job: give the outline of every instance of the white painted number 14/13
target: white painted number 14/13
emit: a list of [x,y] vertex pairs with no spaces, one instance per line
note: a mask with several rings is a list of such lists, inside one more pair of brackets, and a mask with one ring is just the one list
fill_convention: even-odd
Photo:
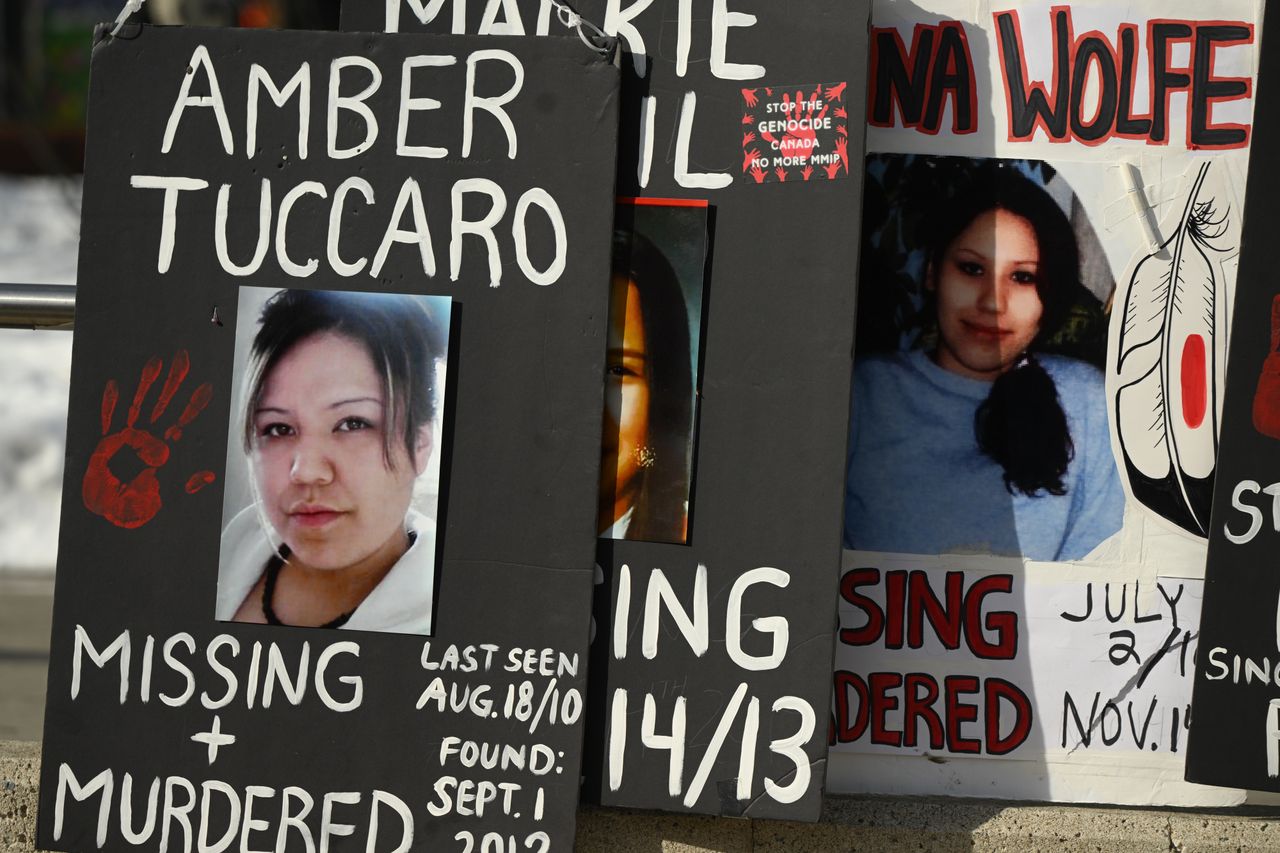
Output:
[[[687,697],[676,696],[670,723],[670,734],[657,734],[657,701],[652,693],[645,693],[640,736],[644,748],[669,751],[668,793],[674,798],[684,793],[682,804],[691,809],[698,801],[730,731],[746,703],[741,735],[736,797],[740,801],[751,799],[762,701],[757,697],[747,698],[748,684],[740,683],[722,713],[687,791],[684,787],[684,763],[686,747]],[[698,565],[694,578],[691,614],[685,609],[662,570],[653,568],[648,580],[643,607],[641,654],[652,661],[658,654],[659,624],[664,607],[696,656],[703,657],[710,647],[706,565]],[[751,628],[771,638],[770,651],[763,655],[751,654],[742,648],[743,600],[749,587],[762,584],[785,589],[791,580],[785,571],[765,566],[742,573],[734,582],[728,597],[725,624],[725,649],[731,662],[746,672],[777,669],[784,661],[789,647],[789,622],[782,616],[753,618]],[[816,731],[816,715],[810,702],[796,696],[781,696],[770,705],[773,713],[794,712],[799,715],[799,725],[793,735],[769,741],[770,752],[787,758],[796,766],[787,785],[768,778],[763,779],[764,792],[780,803],[794,803],[806,793],[811,780],[810,760],[804,749]],[[610,791],[621,789],[628,732],[629,691],[620,687],[611,695],[608,772]],[[624,564],[620,569],[613,629],[612,655],[620,660],[627,656],[632,588],[630,567]]]

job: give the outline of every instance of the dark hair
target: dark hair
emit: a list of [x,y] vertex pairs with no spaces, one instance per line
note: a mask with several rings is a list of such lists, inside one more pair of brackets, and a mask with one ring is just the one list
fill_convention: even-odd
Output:
[[975,167],[969,183],[938,209],[927,230],[933,240],[929,252],[930,268],[936,272],[949,245],[979,216],[991,210],[1004,210],[1025,219],[1035,231],[1039,254],[1036,288],[1043,308],[1038,333],[1018,363],[998,377],[975,415],[975,432],[979,448],[1002,466],[1007,490],[1033,496],[1042,490],[1057,496],[1067,493],[1063,479],[1075,450],[1055,383],[1033,355],[1064,323],[1081,289],[1079,251],[1071,222],[1044,188],[1008,163]]
[[259,317],[260,327],[252,343],[250,380],[245,400],[243,439],[246,452],[251,452],[255,437],[254,416],[260,402],[266,378],[281,358],[302,342],[318,334],[331,333],[352,339],[366,350],[382,384],[385,429],[383,453],[386,464],[391,465],[392,444],[398,431],[411,460],[415,455],[419,430],[434,418],[437,405],[436,364],[441,355],[441,332],[437,321],[424,298],[410,295],[297,289],[278,291],[266,301]]
[[653,242],[639,232],[615,231],[613,242],[613,273],[636,283],[647,344],[646,377],[649,389],[648,442],[656,457],[653,466],[638,471],[639,485],[625,538],[652,541],[681,542],[685,541],[685,518],[690,482],[689,442],[693,419],[691,354],[688,319],[683,292],[669,261]]

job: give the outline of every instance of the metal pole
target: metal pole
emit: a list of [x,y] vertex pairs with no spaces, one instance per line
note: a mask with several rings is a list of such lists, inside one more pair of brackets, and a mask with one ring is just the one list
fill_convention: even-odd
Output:
[[45,285],[0,283],[0,328],[53,329],[69,330],[73,328],[75,308],[75,285]]

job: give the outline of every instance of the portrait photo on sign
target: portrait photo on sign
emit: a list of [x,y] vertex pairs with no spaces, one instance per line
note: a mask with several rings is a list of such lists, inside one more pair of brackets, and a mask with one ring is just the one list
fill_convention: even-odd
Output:
[[708,235],[708,209],[705,201],[637,199],[621,201],[616,208],[606,367],[598,525],[599,537],[683,544],[689,542],[694,450]]
[[879,154],[867,158],[843,545],[850,549],[917,554],[982,553],[1049,561],[1082,559],[1121,528],[1126,500],[1111,446],[1104,378],[1114,277],[1096,232],[1076,194],[1054,167],[1042,161]]
[[447,297],[383,293],[240,287],[232,407],[229,426],[216,616],[217,620],[428,635],[432,633],[437,570],[437,508],[440,502],[440,456],[451,305]]

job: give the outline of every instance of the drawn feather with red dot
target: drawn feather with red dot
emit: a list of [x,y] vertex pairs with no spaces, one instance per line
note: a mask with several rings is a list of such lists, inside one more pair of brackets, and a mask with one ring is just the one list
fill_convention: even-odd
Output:
[[1217,438],[1225,352],[1226,280],[1222,260],[1236,248],[1227,236],[1232,230],[1229,208],[1216,197],[1213,164],[1206,162],[1195,168],[1176,226],[1158,250],[1146,256],[1134,268],[1123,300],[1111,387],[1113,413],[1121,463],[1132,497],[1155,514],[1196,537],[1207,535],[1217,450]]

